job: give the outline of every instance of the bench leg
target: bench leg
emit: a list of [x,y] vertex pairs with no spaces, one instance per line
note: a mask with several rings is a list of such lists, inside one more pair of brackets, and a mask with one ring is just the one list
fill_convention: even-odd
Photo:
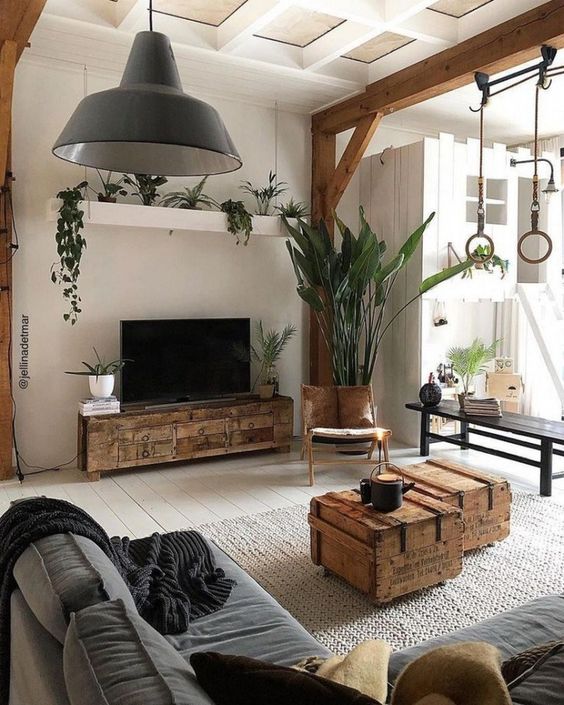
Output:
[[540,496],[552,496],[552,472],[553,450],[553,441],[546,439],[541,439],[540,479]]
[[430,416],[427,412],[422,412],[421,415],[420,438],[420,456],[429,456],[429,440],[428,436],[430,424]]
[[[461,440],[467,443],[469,440],[468,426],[468,422],[462,421],[460,423],[460,434]],[[468,450],[463,447],[461,447],[461,450]]]

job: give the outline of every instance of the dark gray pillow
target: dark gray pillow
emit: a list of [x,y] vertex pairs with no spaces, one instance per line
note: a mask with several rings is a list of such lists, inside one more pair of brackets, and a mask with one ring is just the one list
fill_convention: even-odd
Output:
[[128,609],[135,611],[135,605],[130,592],[114,565],[101,549],[88,538],[71,534],[53,534],[30,544],[14,565],[14,576],[26,601],[40,623],[63,645],[71,613],[100,602],[119,598],[123,599]]
[[129,611],[120,599],[99,604],[85,609],[72,616],[64,646],[64,670],[67,692],[71,705],[214,705],[197,682],[192,669],[171,644],[136,613]]

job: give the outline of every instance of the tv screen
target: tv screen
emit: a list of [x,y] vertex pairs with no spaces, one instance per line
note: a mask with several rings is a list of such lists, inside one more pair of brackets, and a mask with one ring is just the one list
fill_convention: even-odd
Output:
[[121,372],[121,403],[157,403],[178,402],[221,397],[250,391],[250,319],[246,318],[222,319],[127,320],[121,322],[121,358],[133,361],[126,363]]

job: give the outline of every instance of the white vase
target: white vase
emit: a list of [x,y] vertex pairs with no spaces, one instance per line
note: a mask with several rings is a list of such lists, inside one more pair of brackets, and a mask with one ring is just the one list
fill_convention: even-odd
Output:
[[114,388],[115,377],[112,373],[108,375],[97,375],[99,376],[91,375],[89,377],[89,386],[92,396],[98,398],[111,396]]

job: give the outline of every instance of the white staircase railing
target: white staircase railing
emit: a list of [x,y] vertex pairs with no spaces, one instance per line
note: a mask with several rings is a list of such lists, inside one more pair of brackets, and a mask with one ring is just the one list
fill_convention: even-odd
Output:
[[535,340],[555,390],[564,409],[564,313],[548,284],[528,284],[517,284],[517,293],[522,309]]

